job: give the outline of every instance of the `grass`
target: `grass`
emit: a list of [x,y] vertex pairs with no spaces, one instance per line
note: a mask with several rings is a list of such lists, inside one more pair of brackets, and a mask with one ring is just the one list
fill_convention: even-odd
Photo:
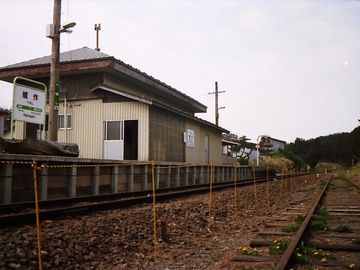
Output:
[[297,216],[296,214],[295,220],[294,218],[295,223],[300,225],[305,220],[305,216],[300,214],[298,214]]
[[300,227],[300,225],[296,224],[289,224],[291,225],[286,225],[288,226],[283,227],[281,231],[284,232],[289,233],[298,231]]
[[268,248],[270,256],[271,255],[280,255],[284,253],[284,252],[287,248],[290,242],[291,241],[287,239],[283,239],[281,240],[276,240],[272,241]]
[[254,256],[258,255],[258,251],[257,250],[250,247],[244,246],[239,246],[237,249],[238,253],[242,255],[250,255]]
[[286,226],[282,228],[282,232],[290,233],[292,232],[296,232],[300,227],[305,218],[305,216],[299,214],[295,216],[294,223]]
[[319,206],[315,212],[312,218],[310,227],[311,227],[312,230],[319,231],[325,231],[329,230],[328,219],[329,215],[328,211],[325,206]]
[[347,172],[347,176],[351,177],[355,176],[360,175],[360,164],[359,162],[356,166],[352,167],[348,173]]
[[317,249],[311,246],[308,246],[303,243],[301,243],[300,247],[296,249],[295,255],[296,257],[296,262],[301,264],[302,263],[310,263],[308,262],[312,259],[320,259],[327,258],[331,255],[330,254],[319,249]]
[[347,226],[341,225],[340,225],[333,230],[333,231],[341,233],[349,233],[353,232],[351,228]]

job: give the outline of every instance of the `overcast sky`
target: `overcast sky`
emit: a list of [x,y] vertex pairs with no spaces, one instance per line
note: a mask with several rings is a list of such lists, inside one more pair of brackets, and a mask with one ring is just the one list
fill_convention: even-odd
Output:
[[[297,137],[307,139],[338,132],[348,132],[357,126],[360,115],[360,1],[327,0],[263,1],[250,0],[244,1],[176,1],[166,0],[160,1],[82,0],[62,0],[62,22],[76,21],[77,25],[72,34],[61,34],[61,52],[87,46],[95,49],[95,38],[94,23],[101,23],[100,50],[147,73],[196,99],[208,107],[208,113],[196,115],[214,123],[214,96],[207,93],[214,91],[215,80],[219,82],[219,89],[227,92],[219,95],[219,106],[225,106],[225,110],[220,110],[220,125],[238,135],[245,135],[255,141],[259,135],[267,134],[275,138],[292,142]],[[52,22],[53,0],[1,0],[0,17],[0,67],[51,54],[51,40],[45,37],[45,25]],[[0,107],[11,107],[12,94],[10,85],[0,83]]]

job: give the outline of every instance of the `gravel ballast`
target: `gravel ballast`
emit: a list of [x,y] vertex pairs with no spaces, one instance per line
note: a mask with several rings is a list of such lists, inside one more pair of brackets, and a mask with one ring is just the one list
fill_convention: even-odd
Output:
[[[159,241],[158,250],[158,256],[154,260],[152,205],[136,206],[126,209],[99,212],[84,216],[70,217],[54,221],[42,221],[41,225],[43,269],[161,269],[165,270],[182,269],[236,269],[231,260],[237,246],[247,244],[253,238],[255,233],[270,218],[278,217],[288,205],[289,200],[296,199],[297,193],[289,190],[291,185],[283,186],[281,195],[280,180],[269,183],[270,204],[267,200],[267,192],[266,183],[256,186],[257,198],[256,204],[253,186],[238,187],[236,213],[234,207],[234,189],[213,192],[213,216],[209,230],[209,194],[203,194],[157,204],[157,220],[158,228],[157,233]],[[37,253],[36,230],[34,225],[17,227],[0,230],[0,269],[37,269]],[[312,181],[307,181],[309,185],[314,185]]]

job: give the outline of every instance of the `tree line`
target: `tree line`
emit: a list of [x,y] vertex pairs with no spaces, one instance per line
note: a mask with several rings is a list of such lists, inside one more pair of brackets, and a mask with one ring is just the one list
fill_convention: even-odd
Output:
[[345,166],[350,166],[355,164],[360,161],[360,126],[350,132],[338,133],[307,140],[296,138],[295,142],[288,144],[282,152],[283,155],[294,161],[296,167],[303,167],[307,165],[313,168],[320,162],[332,162],[341,164]]

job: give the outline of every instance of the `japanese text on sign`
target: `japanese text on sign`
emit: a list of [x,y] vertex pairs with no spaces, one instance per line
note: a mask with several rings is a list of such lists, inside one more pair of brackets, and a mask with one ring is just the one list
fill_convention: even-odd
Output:
[[13,120],[15,120],[32,123],[39,124],[45,124],[45,113],[46,93],[43,91],[28,87],[20,85],[15,85],[14,90],[14,94],[13,109],[14,111],[13,116]]

